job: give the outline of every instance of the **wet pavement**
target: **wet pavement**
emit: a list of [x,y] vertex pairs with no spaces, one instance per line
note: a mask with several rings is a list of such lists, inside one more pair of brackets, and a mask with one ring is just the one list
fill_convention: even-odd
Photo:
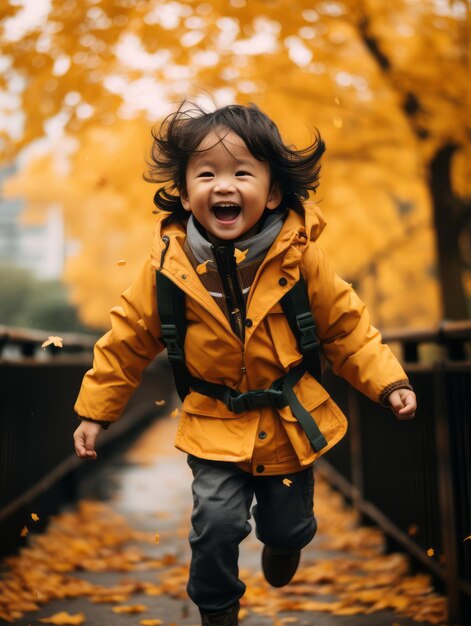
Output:
[[[139,569],[139,563],[128,572],[98,571],[74,571],[73,576],[97,585],[112,587],[132,580],[143,584],[125,600],[124,605],[143,605],[142,613],[112,613],[113,603],[94,603],[86,596],[54,600],[14,622],[20,626],[39,624],[38,620],[62,611],[72,614],[82,613],[85,617],[84,625],[94,626],[128,626],[148,623],[166,626],[200,625],[199,612],[186,595],[186,570],[190,557],[188,535],[191,510],[191,473],[186,463],[186,456],[172,447],[178,419],[164,418],[152,425],[128,452],[95,463],[90,469],[89,478],[81,486],[83,498],[99,498],[122,516],[130,527],[151,537],[158,533],[161,541],[135,541],[136,546],[150,563],[155,559],[160,565],[157,569]],[[291,601],[287,595],[285,605],[279,605],[280,592],[270,588],[261,580],[260,569],[261,546],[253,531],[241,546],[240,557],[241,577],[248,583],[247,596],[241,623],[245,626],[280,626],[291,623],[301,626],[423,626],[428,622],[413,621],[389,610],[359,615],[338,615],[312,610],[289,610]],[[350,559],[352,555],[323,547],[321,530],[319,535],[303,552],[301,567],[297,575],[301,580],[311,567],[328,562],[343,557]],[[300,585],[294,600],[298,602],[322,602],[335,600],[335,596],[309,594],[309,584]],[[158,595],[150,595],[153,584]],[[263,597],[257,607],[256,594]]]

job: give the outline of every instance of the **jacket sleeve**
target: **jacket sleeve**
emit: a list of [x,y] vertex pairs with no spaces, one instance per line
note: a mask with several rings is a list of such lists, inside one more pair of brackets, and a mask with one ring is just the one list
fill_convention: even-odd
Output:
[[369,314],[364,304],[350,285],[336,275],[329,261],[321,249],[312,244],[306,254],[308,292],[322,350],[336,375],[343,377],[354,387],[374,401],[383,403],[390,392],[401,387],[411,388],[403,368],[388,346],[382,343],[380,332],[371,325]]
[[143,371],[164,347],[162,340],[156,305],[155,272],[149,258],[144,264],[131,286],[121,296],[121,305],[110,310],[111,329],[95,344],[93,367],[86,373],[74,408],[79,417],[101,422],[113,422],[119,418],[133,393],[140,383]]

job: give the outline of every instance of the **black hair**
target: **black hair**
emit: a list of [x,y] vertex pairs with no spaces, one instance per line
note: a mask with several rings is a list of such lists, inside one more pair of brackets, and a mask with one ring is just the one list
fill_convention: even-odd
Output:
[[285,144],[275,123],[253,103],[246,106],[234,104],[218,108],[211,112],[207,112],[199,106],[184,101],[175,112],[166,117],[158,130],[152,129],[153,143],[148,171],[143,175],[147,182],[168,183],[158,189],[154,197],[154,203],[159,210],[172,212],[171,219],[180,221],[189,216],[181,204],[179,191],[186,189],[186,170],[189,159],[196,152],[203,139],[211,132],[220,129],[226,129],[233,132],[243,139],[252,155],[257,159],[268,163],[271,175],[271,183],[278,183],[282,196],[280,207],[292,209],[300,213],[304,212],[303,201],[309,197],[309,191],[315,192],[319,183],[320,159],[325,150],[325,145],[316,129],[314,142],[306,148],[299,150]]

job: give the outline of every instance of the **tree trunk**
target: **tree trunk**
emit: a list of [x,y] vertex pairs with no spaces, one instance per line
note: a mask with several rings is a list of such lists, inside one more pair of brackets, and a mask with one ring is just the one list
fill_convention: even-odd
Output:
[[442,296],[443,314],[444,318],[452,320],[466,319],[468,316],[466,299],[462,279],[463,264],[460,255],[458,240],[459,234],[459,220],[461,205],[460,201],[453,193],[451,183],[451,161],[457,146],[453,144],[446,144],[438,149],[431,161],[429,167],[429,186],[432,202],[436,233],[438,274]]

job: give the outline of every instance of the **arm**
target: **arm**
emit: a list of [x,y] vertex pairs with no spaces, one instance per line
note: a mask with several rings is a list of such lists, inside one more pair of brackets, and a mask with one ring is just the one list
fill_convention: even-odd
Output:
[[[155,271],[149,258],[144,264],[133,283],[121,296],[121,306],[115,307],[110,311],[111,329],[95,344],[93,367],[85,374],[79,395],[74,408],[79,416],[92,420],[110,423],[119,418],[134,391],[140,383],[143,371],[164,347],[160,337],[161,333],[156,306]],[[88,433],[85,420],[80,434]]]
[[387,345],[383,344],[379,331],[371,325],[367,309],[350,285],[337,276],[325,255],[316,245],[310,245],[305,255],[304,266],[306,270],[309,296],[322,349],[335,374],[344,378],[353,386],[374,401],[383,403],[387,400],[394,400],[393,408],[399,407],[396,393],[411,390],[407,376],[400,364]]

